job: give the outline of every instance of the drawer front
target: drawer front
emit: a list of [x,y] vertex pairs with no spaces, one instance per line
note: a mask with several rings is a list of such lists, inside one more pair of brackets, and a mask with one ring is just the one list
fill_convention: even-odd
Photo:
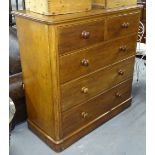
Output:
[[75,105],[80,104],[87,101],[91,98],[108,89],[132,76],[133,76],[133,70],[135,57],[133,57],[129,59],[111,66],[91,74],[76,80],[61,85],[61,97],[62,111],[64,111],[70,108]]
[[111,109],[117,106],[131,97],[132,81],[133,80],[129,80],[117,86],[106,92],[87,102],[79,106],[77,106],[67,111],[62,113],[62,122],[63,132],[64,136],[69,135],[67,134],[71,133],[89,123],[95,119],[96,119],[102,115],[107,112]]
[[68,52],[89,46],[97,43],[100,42],[104,41],[104,19],[100,20],[98,20],[85,23],[74,25],[64,27],[60,27],[58,28],[59,36],[58,46],[59,52],[60,54],[64,54]]
[[76,78],[94,71],[97,69],[101,68],[115,62],[122,60],[131,56],[135,54],[136,46],[137,35],[133,35],[131,36],[113,41],[91,48],[64,56],[60,57],[60,79],[61,83],[64,83],[71,80]]
[[139,22],[140,16],[140,12],[132,12],[134,13],[123,14],[115,16],[111,16],[107,18],[107,27],[106,40],[115,38],[129,34],[133,33],[138,31]]

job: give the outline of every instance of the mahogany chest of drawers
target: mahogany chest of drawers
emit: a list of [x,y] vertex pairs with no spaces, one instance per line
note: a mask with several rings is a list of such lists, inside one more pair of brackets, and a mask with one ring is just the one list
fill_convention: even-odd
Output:
[[45,16],[25,11],[15,12],[19,40],[24,83],[28,115],[28,126],[33,131],[51,147],[58,152],[63,150],[83,136],[91,131],[103,123],[116,115],[131,105],[132,98],[131,96],[133,72],[136,46],[137,34],[140,16],[140,7],[138,6],[107,10],[96,9],[88,12],[55,16]]

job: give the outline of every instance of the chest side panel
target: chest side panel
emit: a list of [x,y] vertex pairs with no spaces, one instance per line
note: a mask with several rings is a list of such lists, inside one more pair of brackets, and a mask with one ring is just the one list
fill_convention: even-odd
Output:
[[23,78],[25,87],[25,91],[27,106],[28,116],[28,120],[33,123],[44,132],[52,137],[54,137],[54,126],[53,115],[52,96],[51,92],[52,88],[51,81],[51,72],[50,61],[48,43],[48,28],[46,25],[32,21],[17,17],[16,20],[17,24],[18,36],[20,48],[20,53],[22,66]]

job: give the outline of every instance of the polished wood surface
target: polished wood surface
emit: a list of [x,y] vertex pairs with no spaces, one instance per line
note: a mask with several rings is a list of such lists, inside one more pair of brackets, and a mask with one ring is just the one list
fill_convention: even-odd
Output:
[[22,63],[23,77],[25,89],[25,93],[27,106],[28,118],[29,119],[33,122],[39,127],[43,129],[49,136],[54,137],[55,137],[55,132],[53,127],[54,125],[54,110],[53,106],[54,102],[52,100],[52,93],[51,95],[52,90],[51,71],[49,50],[47,45],[48,43],[48,29],[47,25],[39,24],[41,23],[34,22],[21,18],[16,18],[17,27],[18,31],[18,35],[20,47],[21,63]]
[[110,119],[117,115],[121,112],[123,111],[130,106],[131,106],[132,98],[129,98],[129,99],[121,103],[117,106],[110,110],[106,113],[102,115],[96,119],[86,125],[82,128],[65,137],[60,140],[56,141],[54,140],[42,130],[35,125],[34,123],[29,120],[28,121],[28,127],[44,141],[52,148],[57,152],[61,152],[62,151],[81,138],[101,125]]
[[106,91],[106,92],[99,95],[88,101],[88,102],[71,109],[63,113],[63,122],[62,120],[63,126],[63,133],[65,136],[70,133],[76,130],[77,130],[95,119],[99,117],[119,104],[131,97],[132,81],[133,80],[129,80],[117,86],[113,87],[110,91]]
[[[71,81],[62,85],[61,86],[61,99],[62,111],[64,111],[76,105],[84,102],[95,96],[105,90],[112,87],[117,84],[130,77],[133,75],[134,59],[134,57],[119,63],[100,70],[90,74],[84,77],[80,78],[76,80]],[[84,88],[88,90],[84,92]]]
[[46,24],[50,25],[57,24],[62,24],[70,22],[82,21],[87,19],[89,20],[95,18],[93,19],[100,17],[102,18],[109,15],[116,15],[122,13],[130,13],[134,11],[136,11],[140,12],[140,9],[143,7],[140,5],[135,5],[133,6],[129,6],[116,8],[110,9],[94,9],[90,11],[86,12],[70,14],[63,15],[51,16],[46,16],[35,13],[28,11],[25,10],[16,12],[17,11],[11,12],[16,16],[21,16],[23,18],[28,18],[26,19],[31,20]]
[[[104,41],[104,19],[101,19],[100,17],[100,19],[92,21],[86,21],[83,23],[72,24],[68,26],[60,27],[58,28],[59,34],[59,53],[61,54],[65,54],[74,50],[77,50],[81,48],[87,47],[94,44]],[[67,40],[66,38],[67,36]]]
[[66,82],[79,77],[83,75],[89,74],[89,73],[94,71],[100,68],[111,64],[112,61],[114,63],[127,58],[133,55],[135,55],[136,43],[137,38],[137,34],[135,34],[130,36],[121,38],[121,39],[114,40],[96,45],[90,48],[85,49],[81,51],[79,51],[60,57],[60,81],[62,84]]
[[134,12],[126,14],[121,14],[118,16],[110,16],[107,20],[107,29],[106,40],[112,39],[118,37],[130,34],[131,33],[137,32],[138,31],[139,21],[140,16],[139,11],[138,12]]
[[[116,115],[131,105],[131,88],[134,64],[137,33],[140,14],[140,7],[138,6],[120,8],[105,10],[96,9],[88,12],[54,16],[45,16],[25,11],[21,11],[14,13],[16,16],[18,36],[19,40],[25,90],[28,113],[28,126],[33,131],[51,147],[58,152],[63,150],[82,137],[103,123]],[[122,33],[119,27],[122,22],[130,22],[134,28],[130,28]]]

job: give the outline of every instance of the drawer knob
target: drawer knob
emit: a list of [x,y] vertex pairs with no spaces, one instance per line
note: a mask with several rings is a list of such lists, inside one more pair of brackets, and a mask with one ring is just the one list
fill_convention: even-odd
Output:
[[84,87],[80,90],[85,94],[89,93],[88,92],[88,88]]
[[121,95],[118,91],[115,95],[117,97],[121,97]]
[[88,66],[89,64],[89,60],[85,59],[84,58],[81,62],[82,65],[84,66]]
[[119,70],[118,74],[122,76],[124,75],[124,71],[120,70]]
[[90,36],[90,32],[86,31],[83,31],[81,35],[83,39],[88,39]]
[[90,115],[86,112],[82,112],[81,114],[84,119],[88,118],[88,115]]
[[121,46],[120,49],[120,51],[124,51],[123,52],[127,51],[127,46]]
[[127,29],[128,28],[130,24],[127,22],[128,23],[124,22],[122,25],[122,29],[123,28]]

